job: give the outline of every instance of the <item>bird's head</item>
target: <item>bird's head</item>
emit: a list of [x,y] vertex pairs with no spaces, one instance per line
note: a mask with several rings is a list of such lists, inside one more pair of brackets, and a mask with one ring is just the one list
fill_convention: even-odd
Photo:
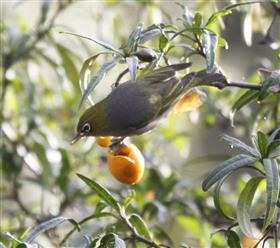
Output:
[[83,137],[94,136],[100,136],[100,132],[107,126],[106,124],[107,116],[104,110],[100,104],[95,104],[97,105],[92,106],[85,111],[80,118],[78,122],[76,134],[71,141],[70,144],[73,144]]

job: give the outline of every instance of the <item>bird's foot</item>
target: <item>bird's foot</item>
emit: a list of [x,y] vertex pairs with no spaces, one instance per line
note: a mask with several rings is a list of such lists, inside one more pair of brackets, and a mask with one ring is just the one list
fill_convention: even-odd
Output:
[[124,139],[127,137],[114,137],[111,142],[110,147],[109,145],[110,150],[114,151],[115,152],[119,151],[120,147],[124,142]]

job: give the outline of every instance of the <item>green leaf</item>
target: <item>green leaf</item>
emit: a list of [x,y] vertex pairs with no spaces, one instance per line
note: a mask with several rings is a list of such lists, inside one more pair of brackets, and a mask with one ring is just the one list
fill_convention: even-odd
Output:
[[232,108],[233,113],[237,112],[238,111],[247,104],[251,102],[258,97],[259,92],[254,90],[249,90],[245,92],[234,104]]
[[110,70],[119,62],[120,58],[119,56],[118,56],[113,59],[103,64],[101,67],[97,72],[90,80],[83,94],[78,108],[80,109],[83,103],[88,97],[89,95],[101,81],[105,76],[108,71]]
[[215,50],[217,46],[217,41],[218,41],[217,37],[214,33],[207,30],[204,30],[203,34],[204,42],[205,53],[206,57],[207,71],[208,73],[212,72],[215,62]]
[[102,237],[102,238],[100,242],[99,248],[126,248],[125,242],[121,239],[120,239],[118,235],[114,233],[110,233]]
[[163,32],[159,39],[159,50],[162,52],[166,51],[168,48],[168,44],[169,40],[168,39],[164,33]]
[[130,35],[126,43],[121,47],[126,55],[129,55],[137,50],[141,35],[142,28],[143,26],[142,24],[138,24],[134,29]]
[[98,196],[105,201],[108,205],[114,209],[119,213],[120,213],[120,208],[121,210],[119,203],[115,200],[111,194],[107,189],[103,187],[99,184],[84,176],[80,174],[77,174],[91,189],[95,191]]
[[229,5],[224,8],[225,9],[229,10],[232,9],[245,5],[253,4],[258,3],[264,3],[267,1],[265,0],[256,0],[258,1],[254,1],[242,2],[238,3]]
[[212,185],[216,183],[224,177],[234,171],[238,169],[249,165],[258,161],[258,158],[253,157],[245,154],[241,154],[233,157],[223,162],[209,174],[203,182],[202,187],[204,191],[207,191]]
[[42,25],[44,22],[45,24],[45,22],[47,18],[47,13],[48,13],[51,1],[49,0],[43,0],[41,6],[41,13],[39,21],[39,25]]
[[274,157],[280,156],[280,139],[276,140],[275,140],[270,143],[267,150],[268,150],[268,156],[270,156],[270,155]]
[[124,198],[123,203],[123,204],[126,209],[135,198],[136,197],[136,193],[135,190],[129,190],[128,193],[128,195]]
[[269,137],[269,143],[274,142],[272,141],[277,140],[277,136],[279,136],[280,138],[280,127],[278,128],[276,128]]
[[57,178],[57,185],[59,186],[63,193],[67,191],[67,187],[69,183],[69,179],[70,177],[69,175],[71,172],[72,167],[69,159],[68,154],[65,150],[61,150],[62,159],[60,173],[59,171],[59,175]]
[[205,28],[209,28],[214,24],[215,24],[219,17],[225,16],[231,14],[232,12],[233,11],[226,9],[222,9],[224,10],[221,10],[211,15],[207,22],[205,26]]
[[151,240],[152,238],[152,236],[146,224],[142,218],[138,215],[137,214],[133,214],[129,217],[129,221],[131,224],[136,230],[139,235],[143,236],[148,239]]
[[258,131],[257,134],[257,141],[259,150],[263,158],[267,157],[268,144],[268,140],[265,134],[260,131]]
[[252,147],[247,145],[240,140],[238,139],[225,134],[222,138],[230,143],[233,147],[238,148],[259,159],[261,158],[261,155],[258,150],[257,150]]
[[110,51],[121,56],[123,56],[122,51],[119,50],[104,42],[96,39],[94,38],[92,38],[81,35],[69,32],[61,32],[59,33],[66,34],[67,34],[79,37],[85,39],[92,41],[97,44]]
[[141,32],[139,42],[139,44],[142,44],[158,35],[160,35],[162,31],[159,25],[154,24],[150,26]]
[[227,41],[223,38],[219,36],[218,39],[218,46],[224,48],[224,49],[228,49],[228,45]]
[[259,184],[263,178],[264,177],[252,177],[246,184],[239,197],[237,205],[237,221],[241,230],[242,231],[244,235],[254,238],[254,233],[253,235],[251,220],[251,207],[254,196],[256,191]]
[[139,61],[137,57],[135,56],[129,56],[131,57],[127,57],[126,60],[130,74],[131,80],[134,82],[136,79],[136,75]]
[[50,229],[55,227],[69,219],[66,218],[64,217],[59,216],[61,217],[57,217],[44,222],[34,227],[27,236],[25,240],[24,241],[28,243],[30,243],[40,234]]
[[73,60],[71,56],[71,51],[67,48],[57,43],[55,45],[58,53],[59,53],[60,56],[62,61],[62,64],[66,73],[66,75],[70,82],[72,82],[73,85],[77,90],[78,86],[79,78],[79,74],[75,64],[74,64]]
[[234,220],[234,218],[225,213],[224,209],[223,208],[223,204],[221,204],[220,199],[220,193],[221,187],[226,179],[226,178],[230,176],[230,174],[227,174],[225,177],[218,181],[218,182],[215,187],[214,194],[213,198],[215,207],[216,209],[219,213],[220,214],[227,219],[232,220]]
[[265,159],[263,160],[266,177],[266,192],[267,196],[266,211],[265,218],[263,226],[263,230],[265,230],[272,220],[273,219],[276,212],[277,207],[277,203],[279,195],[280,185],[280,180],[279,176],[278,165],[276,159]]
[[225,232],[227,239],[227,243],[229,248],[241,248],[239,236],[238,237],[237,233],[232,230],[228,230]]
[[201,27],[203,19],[202,21],[202,15],[200,13],[196,13],[192,21],[192,26],[194,29],[199,28]]

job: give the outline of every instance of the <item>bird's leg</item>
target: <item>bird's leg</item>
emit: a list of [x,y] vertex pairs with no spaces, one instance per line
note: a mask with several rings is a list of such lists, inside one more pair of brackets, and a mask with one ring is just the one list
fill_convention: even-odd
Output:
[[122,137],[115,137],[113,138],[109,147],[110,149],[116,152],[119,150],[120,146],[123,142],[126,137],[124,136]]

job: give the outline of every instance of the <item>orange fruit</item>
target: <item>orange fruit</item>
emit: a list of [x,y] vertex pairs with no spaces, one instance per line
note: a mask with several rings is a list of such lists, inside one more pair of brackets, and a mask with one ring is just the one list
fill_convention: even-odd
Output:
[[[256,247],[254,246],[258,243],[259,239],[254,239],[250,237],[244,236],[241,241],[242,245],[242,248],[251,248]],[[259,244],[258,247],[260,246],[261,247]]]
[[140,181],[143,176],[144,172],[145,164],[143,155],[140,151],[135,145],[131,144],[121,144],[118,151],[109,151],[107,155],[107,161],[108,167],[112,175],[119,181],[125,184],[134,184]]
[[111,143],[112,137],[110,136],[105,136],[107,137],[101,136],[97,137],[96,138],[96,142],[99,146],[104,147],[108,147]]
[[175,112],[190,111],[192,111],[200,107],[203,103],[206,96],[206,95],[204,92],[196,90],[192,90],[192,91],[182,96],[175,106]]

